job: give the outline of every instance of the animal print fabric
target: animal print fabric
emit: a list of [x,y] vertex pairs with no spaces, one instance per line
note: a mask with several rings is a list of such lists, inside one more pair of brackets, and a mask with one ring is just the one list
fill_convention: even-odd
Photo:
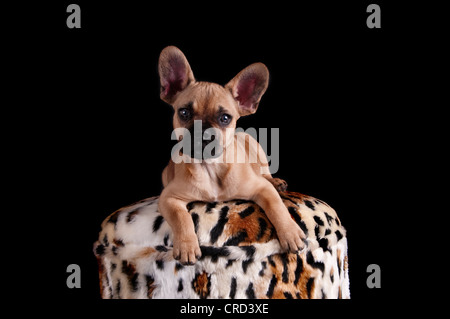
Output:
[[202,258],[193,266],[183,266],[172,258],[172,230],[158,211],[158,197],[148,198],[118,210],[104,220],[98,241],[93,245],[99,266],[100,288],[102,298],[241,298],[301,298],[350,298],[346,233],[335,211],[323,201],[294,192],[281,192],[281,196],[292,217],[307,235],[306,247],[296,254],[282,251],[274,228],[260,207],[251,201],[237,200],[210,203],[194,202],[188,204],[187,208],[192,217],[202,252]]

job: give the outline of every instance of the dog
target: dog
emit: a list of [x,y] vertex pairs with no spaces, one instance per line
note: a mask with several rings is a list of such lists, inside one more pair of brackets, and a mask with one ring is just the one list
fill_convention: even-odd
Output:
[[[160,80],[160,96],[163,101],[171,105],[174,109],[173,124],[174,129],[184,129],[192,133],[196,123],[202,124],[201,133],[205,133],[208,129],[212,129],[219,135],[210,140],[203,139],[195,145],[204,150],[213,141],[219,146],[216,154],[199,161],[199,152],[178,153],[183,160],[175,162],[172,157],[162,174],[163,189],[159,201],[159,211],[173,230],[173,257],[184,265],[192,265],[202,256],[193,221],[187,209],[187,203],[194,201],[214,202],[238,199],[252,200],[263,209],[275,228],[281,246],[285,251],[296,252],[304,247],[305,235],[299,226],[293,221],[278,192],[286,189],[287,185],[285,181],[271,176],[264,151],[257,141],[247,133],[235,132],[236,122],[240,117],[255,113],[261,98],[268,86],[269,72],[264,63],[254,63],[244,69],[224,86],[214,83],[197,81],[185,56],[177,47],[169,46],[162,50],[159,59],[158,69]],[[257,161],[249,161],[250,155],[256,154]],[[245,157],[244,161],[237,161],[239,154]]]

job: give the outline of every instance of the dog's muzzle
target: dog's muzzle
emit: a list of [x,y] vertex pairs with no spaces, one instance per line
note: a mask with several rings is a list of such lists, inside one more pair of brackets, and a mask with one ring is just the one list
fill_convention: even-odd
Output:
[[[182,144],[181,153],[188,155],[192,158],[199,159],[204,159],[215,158],[222,154],[223,150],[222,146],[220,142],[222,140],[221,135],[221,131],[210,126],[203,126],[201,121],[194,121],[194,125],[192,125],[189,129],[185,129],[182,135]],[[178,138],[181,139],[180,135]]]

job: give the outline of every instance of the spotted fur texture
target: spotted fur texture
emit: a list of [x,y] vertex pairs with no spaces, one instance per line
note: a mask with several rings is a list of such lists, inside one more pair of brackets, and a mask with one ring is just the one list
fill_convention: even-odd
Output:
[[292,216],[307,236],[307,247],[296,254],[281,251],[275,230],[261,208],[252,202],[240,200],[216,203],[191,202],[187,206],[194,222],[202,253],[201,259],[193,266],[183,266],[172,258],[172,231],[157,209],[158,197],[148,198],[114,212],[103,222],[98,241],[94,245],[94,252],[98,259],[101,293],[103,298],[292,298],[350,298],[348,270],[346,232],[334,210],[321,200],[294,192],[279,193]]

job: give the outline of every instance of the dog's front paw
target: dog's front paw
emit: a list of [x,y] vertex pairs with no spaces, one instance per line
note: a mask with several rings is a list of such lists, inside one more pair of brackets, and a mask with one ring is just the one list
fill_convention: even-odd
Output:
[[286,225],[277,229],[277,233],[279,241],[281,246],[284,250],[289,251],[293,253],[297,253],[297,252],[305,247],[305,241],[306,237],[304,233],[297,224],[293,220]]
[[186,265],[191,265],[195,264],[197,260],[202,256],[201,251],[198,242],[197,238],[195,235],[188,238],[182,239],[174,239],[173,248],[173,255],[174,259],[178,260],[181,264]]

